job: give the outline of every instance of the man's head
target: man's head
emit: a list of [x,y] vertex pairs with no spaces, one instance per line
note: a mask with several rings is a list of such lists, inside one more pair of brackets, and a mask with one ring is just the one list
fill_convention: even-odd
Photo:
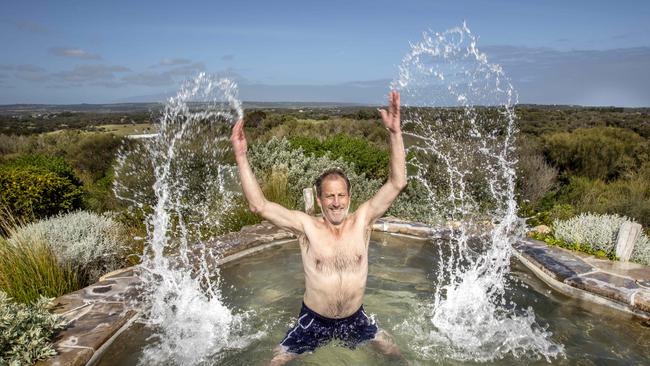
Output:
[[348,213],[350,201],[350,184],[349,180],[341,168],[333,168],[325,171],[316,179],[315,184],[317,195],[317,201],[325,218],[330,222],[335,225],[342,223]]

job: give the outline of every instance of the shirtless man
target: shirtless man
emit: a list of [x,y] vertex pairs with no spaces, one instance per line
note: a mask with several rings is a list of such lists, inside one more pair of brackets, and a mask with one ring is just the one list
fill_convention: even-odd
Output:
[[290,210],[265,198],[253,173],[246,156],[247,146],[242,120],[238,121],[233,128],[231,139],[244,194],[251,210],[280,227],[293,231],[299,240],[305,277],[305,292],[301,311],[296,324],[276,349],[270,365],[280,365],[335,338],[350,348],[367,341],[385,355],[400,356],[400,351],[385,331],[379,329],[374,320],[368,317],[362,307],[368,271],[368,244],[373,223],[385,213],[407,183],[406,177],[405,156],[400,124],[400,97],[398,92],[392,91],[389,96],[389,110],[379,110],[385,127],[390,134],[390,173],[387,181],[371,199],[365,202],[352,214],[348,214],[350,202],[350,183],[344,173],[336,168],[325,171],[316,181],[317,202],[322,212],[322,217],[313,217],[299,211]]

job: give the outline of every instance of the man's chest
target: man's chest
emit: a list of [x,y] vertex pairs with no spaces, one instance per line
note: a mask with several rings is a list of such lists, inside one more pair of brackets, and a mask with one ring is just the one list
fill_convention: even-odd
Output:
[[328,237],[324,235],[320,237],[316,236],[311,238],[306,236],[302,239],[301,247],[304,265],[318,273],[327,274],[340,274],[348,272],[356,272],[367,267],[368,241],[362,233],[361,235],[350,235],[347,237]]

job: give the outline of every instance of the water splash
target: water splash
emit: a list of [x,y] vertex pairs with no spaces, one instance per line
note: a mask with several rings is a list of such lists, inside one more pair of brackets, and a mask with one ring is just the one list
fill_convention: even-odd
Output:
[[487,56],[477,48],[477,39],[465,24],[442,33],[425,32],[421,41],[411,45],[411,51],[404,58],[392,86],[402,94],[404,134],[414,143],[410,149],[415,157],[410,161],[417,171],[414,179],[427,190],[432,207],[437,215],[446,219],[452,240],[440,245],[435,292],[431,303],[424,308],[423,315],[404,324],[413,334],[416,351],[425,359],[451,359],[467,361],[490,361],[508,356],[552,359],[563,354],[563,346],[552,341],[550,332],[536,324],[535,316],[531,309],[520,309],[507,299],[506,286],[513,241],[520,235],[514,196],[515,178],[515,139],[516,129],[514,107],[517,101],[517,94],[500,66],[489,62]]
[[228,136],[232,123],[243,116],[242,106],[237,97],[237,85],[229,79],[216,79],[201,73],[197,78],[186,83],[175,97],[169,99],[156,125],[156,132],[152,138],[130,143],[119,155],[114,190],[116,195],[146,213],[147,225],[147,241],[141,265],[145,306],[143,321],[155,331],[140,361],[141,364],[162,364],[193,365],[215,360],[223,350],[244,347],[252,340],[263,335],[259,330],[248,329],[246,320],[252,313],[235,314],[224,305],[219,287],[219,273],[217,265],[220,253],[214,250],[218,245],[204,246],[218,225],[221,214],[227,211],[235,193],[226,188],[233,174],[233,167],[224,163],[230,147]]

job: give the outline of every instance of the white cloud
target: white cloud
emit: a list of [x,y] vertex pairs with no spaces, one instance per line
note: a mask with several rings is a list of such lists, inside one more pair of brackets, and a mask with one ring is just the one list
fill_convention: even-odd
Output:
[[87,59],[93,59],[98,60],[103,58],[98,54],[90,53],[84,50],[76,48],[54,47],[49,49],[50,53],[57,56],[74,58]]
[[157,66],[172,66],[188,64],[192,62],[191,60],[183,58],[166,58],[161,60]]
[[59,81],[74,83],[84,83],[100,81],[113,80],[117,73],[123,73],[131,70],[123,66],[109,66],[98,64],[94,65],[77,65],[72,70],[59,72],[51,74],[52,78]]
[[124,76],[122,80],[127,83],[152,87],[167,86],[177,84],[180,80],[189,78],[201,71],[205,71],[205,65],[199,61],[194,63],[172,68],[168,70],[160,72],[143,72]]

